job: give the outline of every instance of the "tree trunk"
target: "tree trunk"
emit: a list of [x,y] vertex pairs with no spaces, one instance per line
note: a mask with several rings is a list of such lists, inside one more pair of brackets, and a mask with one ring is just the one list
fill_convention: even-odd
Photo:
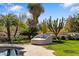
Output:
[[16,35],[18,30],[18,26],[17,24],[16,29],[14,34],[14,38]]
[[28,38],[31,39],[31,36],[29,34]]
[[35,26],[38,22],[38,17],[34,16],[33,17],[34,24]]
[[8,20],[7,23],[7,30],[8,40],[10,44],[11,42],[11,38],[10,29],[10,25]]
[[56,40],[59,40],[57,36],[57,34],[55,34],[56,38]]

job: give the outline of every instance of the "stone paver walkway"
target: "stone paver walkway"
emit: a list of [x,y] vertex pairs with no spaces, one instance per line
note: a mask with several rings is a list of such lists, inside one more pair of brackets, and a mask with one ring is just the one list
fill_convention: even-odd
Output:
[[30,45],[24,45],[24,49],[25,47],[24,51],[27,51],[23,54],[26,56],[56,56],[52,53],[55,51],[49,50],[47,49],[42,46],[33,45],[29,44]]
[[[19,46],[25,48],[21,51],[25,51],[24,56],[56,56],[52,53],[55,52],[53,50],[49,50],[45,48],[42,46],[35,45],[27,44],[11,44],[14,46]],[[10,44],[0,44],[0,46],[10,46]]]

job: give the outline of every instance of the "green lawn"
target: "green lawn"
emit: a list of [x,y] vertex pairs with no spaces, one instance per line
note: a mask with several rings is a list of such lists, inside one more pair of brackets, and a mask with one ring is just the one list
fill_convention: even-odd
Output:
[[52,44],[45,46],[45,48],[50,49],[55,51],[54,54],[58,56],[79,56],[79,41],[77,40],[64,40],[66,41],[62,41],[65,43],[60,43]]

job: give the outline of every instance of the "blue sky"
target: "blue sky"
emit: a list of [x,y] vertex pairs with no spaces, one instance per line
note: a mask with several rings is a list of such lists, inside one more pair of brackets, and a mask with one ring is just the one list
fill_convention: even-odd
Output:
[[[66,18],[71,15],[78,13],[79,13],[79,5],[77,2],[76,4],[74,3],[75,4],[69,3],[42,3],[42,5],[44,8],[44,14],[43,12],[39,18],[39,22],[41,22],[43,19],[48,18],[50,17],[48,16],[52,16],[53,19],[64,17]],[[28,17],[28,18],[33,16],[29,13],[27,6],[29,4],[25,3],[11,3],[5,4],[7,3],[1,3],[0,6],[0,14],[12,13],[16,14],[16,15],[25,13]]]

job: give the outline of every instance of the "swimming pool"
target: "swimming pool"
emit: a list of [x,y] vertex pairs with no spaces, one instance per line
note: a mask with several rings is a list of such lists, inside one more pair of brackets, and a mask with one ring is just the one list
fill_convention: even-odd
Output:
[[23,52],[20,50],[24,48],[18,47],[20,48],[16,47],[0,47],[0,56],[22,56],[24,55],[20,52]]

